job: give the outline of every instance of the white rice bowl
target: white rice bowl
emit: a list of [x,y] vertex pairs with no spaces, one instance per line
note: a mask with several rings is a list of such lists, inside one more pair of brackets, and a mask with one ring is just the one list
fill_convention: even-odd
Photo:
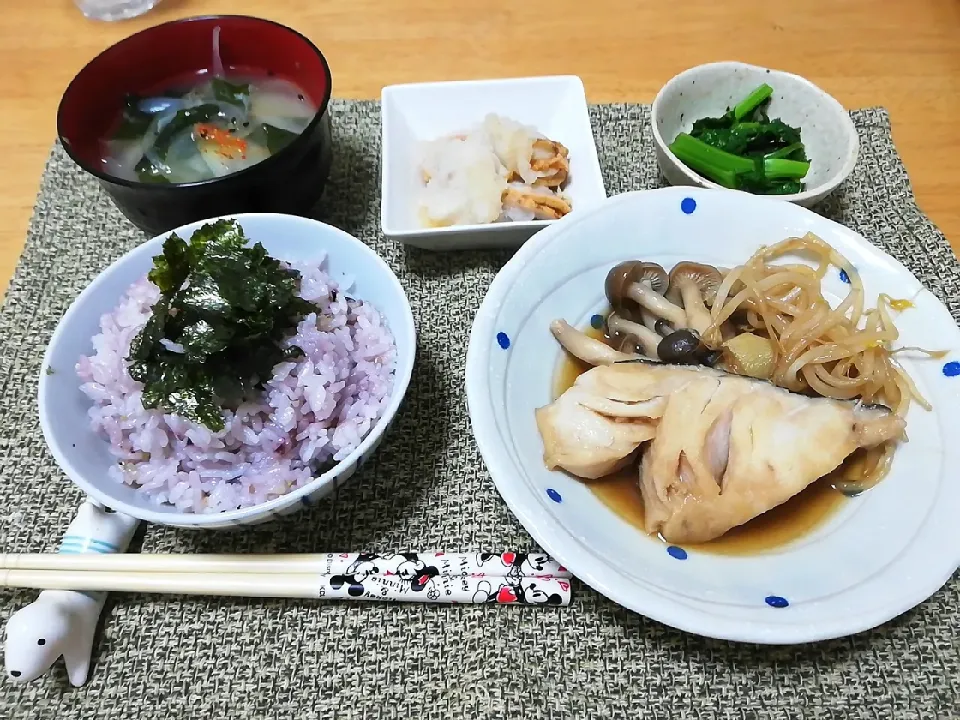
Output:
[[276,365],[259,401],[223,411],[225,427],[220,433],[163,411],[145,409],[141,402],[142,385],[130,378],[126,360],[130,344],[147,322],[160,292],[145,276],[130,286],[115,309],[100,319],[100,333],[93,338],[94,354],[81,357],[75,368],[82,381],[81,391],[94,402],[88,413],[92,429],[107,440],[118,462],[109,469],[110,477],[137,490],[158,505],[169,505],[184,513],[218,513],[258,505],[302,487],[357,448],[385,412],[394,387],[397,351],[394,337],[380,312],[370,303],[350,298],[351,282],[337,283],[325,270],[322,261],[290,264],[301,273],[300,297],[317,305],[317,312],[304,317],[286,343],[303,349],[303,357]]

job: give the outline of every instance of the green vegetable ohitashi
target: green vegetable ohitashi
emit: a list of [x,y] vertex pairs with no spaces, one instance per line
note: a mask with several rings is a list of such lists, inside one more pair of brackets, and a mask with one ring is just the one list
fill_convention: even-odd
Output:
[[193,234],[188,243],[174,233],[168,237],[147,278],[162,291],[148,322],[132,343],[128,359],[131,378],[144,384],[142,403],[145,408],[166,410],[220,432],[224,427],[221,408],[237,406],[270,379],[276,363],[304,355],[299,346],[283,347],[281,341],[293,334],[303,316],[317,309],[298,295],[301,275],[268,255],[261,243],[248,247],[241,227],[234,222],[224,220],[204,225]]
[[764,83],[720,117],[698,119],[689,133],[680,133],[670,146],[670,150],[683,163],[704,177],[722,186],[758,194],[784,195],[802,192],[805,188],[804,180],[810,165],[803,145],[800,131],[778,119],[769,119],[767,111],[774,88]]

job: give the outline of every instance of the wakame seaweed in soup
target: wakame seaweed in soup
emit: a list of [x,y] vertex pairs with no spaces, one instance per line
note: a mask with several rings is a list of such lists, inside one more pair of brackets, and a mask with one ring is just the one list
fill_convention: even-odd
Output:
[[153,183],[190,183],[220,177],[249,167],[275,154],[303,132],[316,114],[317,108],[301,89],[289,81],[271,77],[202,77],[188,87],[173,87],[159,94],[143,97],[131,94],[126,97],[122,113],[110,136],[101,142],[102,167],[109,174],[122,179]]

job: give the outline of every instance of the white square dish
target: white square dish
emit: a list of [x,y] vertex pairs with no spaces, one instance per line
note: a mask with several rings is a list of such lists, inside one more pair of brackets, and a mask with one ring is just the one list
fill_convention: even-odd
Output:
[[418,172],[417,155],[419,143],[470,129],[480,124],[488,114],[495,113],[532,127],[549,138],[565,145],[569,151],[570,174],[565,190],[572,206],[571,215],[591,208],[607,199],[591,127],[583,82],[576,75],[508,79],[422,83],[387,86],[382,91],[381,229],[385,236],[416,247],[432,250],[457,250],[502,247],[518,247],[537,231],[557,221],[543,220],[504,222],[431,228],[422,226],[417,216],[421,179]]

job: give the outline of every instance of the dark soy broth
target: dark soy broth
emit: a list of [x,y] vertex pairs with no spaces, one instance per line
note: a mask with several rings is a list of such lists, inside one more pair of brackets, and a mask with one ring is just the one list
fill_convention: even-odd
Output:
[[[822,524],[838,510],[847,498],[831,485],[829,478],[824,478],[785,503],[767,512],[742,526],[732,529],[719,538],[704,544],[684,544],[685,549],[725,555],[750,555],[772,550],[798,539]],[[592,493],[606,506],[617,515],[644,532],[644,506],[638,483],[638,471],[634,465],[629,468],[587,484]]]
[[[687,549],[725,555],[749,555],[770,551],[800,538],[823,524],[842,507],[847,497],[833,486],[836,481],[832,474],[811,485],[789,501],[712,541],[701,545],[683,545]],[[593,481],[582,481],[603,504],[624,520],[644,532],[644,506],[638,483],[638,470],[634,464],[609,476]],[[553,397],[557,397],[570,387],[581,374],[591,367],[565,353],[555,374]],[[603,331],[590,327],[584,331],[595,339],[603,339]],[[840,467],[835,474],[841,477],[845,468]]]

